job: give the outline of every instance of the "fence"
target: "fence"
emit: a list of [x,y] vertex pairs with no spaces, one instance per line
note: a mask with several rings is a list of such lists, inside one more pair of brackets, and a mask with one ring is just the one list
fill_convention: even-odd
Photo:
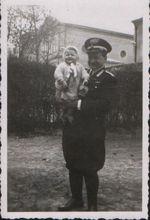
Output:
[[[55,91],[53,74],[54,74],[55,67],[50,65],[22,61],[15,58],[10,58],[8,61],[8,129],[9,133],[12,132],[20,133],[21,132],[35,132],[43,130],[50,130],[58,126],[57,117],[55,111],[55,102],[54,95]],[[110,113],[108,117],[108,123],[109,127],[123,127],[128,129],[131,128],[140,127],[142,120],[142,64],[127,64],[108,68],[109,71],[113,72],[116,76],[118,80],[117,98],[117,102],[115,106]]]

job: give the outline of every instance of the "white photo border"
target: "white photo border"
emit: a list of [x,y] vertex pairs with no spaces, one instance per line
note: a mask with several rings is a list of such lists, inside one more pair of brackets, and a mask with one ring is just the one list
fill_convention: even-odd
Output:
[[148,105],[149,101],[148,97],[149,87],[149,41],[149,5],[149,1],[145,0],[145,11],[143,14],[143,76],[143,125],[142,146],[143,144],[142,165],[142,211],[136,212],[137,211],[129,212],[89,212],[28,212],[8,212],[7,209],[7,15],[7,7],[11,5],[19,4],[20,5],[24,4],[27,5],[32,4],[41,5],[47,0],[2,0],[1,13],[2,17],[1,18],[1,73],[2,77],[1,88],[2,97],[1,120],[1,128],[2,126],[1,135],[1,141],[2,145],[1,150],[1,170],[2,168],[1,177],[1,191],[2,195],[1,200],[1,214],[2,218],[8,218],[12,219],[19,218],[48,218],[61,219],[65,218],[72,219],[77,218],[100,219],[98,218],[113,219],[117,218],[122,219],[142,219],[140,218],[148,219],[148,164],[149,160],[148,153],[148,128],[149,110]]

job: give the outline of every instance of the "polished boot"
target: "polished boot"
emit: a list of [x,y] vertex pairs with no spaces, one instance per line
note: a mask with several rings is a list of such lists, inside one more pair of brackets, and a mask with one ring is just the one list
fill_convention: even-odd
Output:
[[72,199],[67,202],[64,206],[58,208],[59,211],[71,211],[71,210],[79,208],[83,208],[82,191],[83,177],[82,173],[78,171],[73,169],[74,170],[69,170],[69,179],[72,196]]
[[84,175],[87,192],[88,206],[88,211],[97,211],[97,197],[99,182],[97,172],[93,172],[91,173],[87,173]]
[[81,172],[76,170],[69,170],[69,177],[70,187],[72,195],[72,199],[73,198],[78,201],[82,201],[82,190],[83,180],[83,176]]
[[83,208],[83,201],[78,201],[72,198],[72,199],[67,202],[64,206],[58,208],[58,211],[69,211],[79,208],[77,209]]

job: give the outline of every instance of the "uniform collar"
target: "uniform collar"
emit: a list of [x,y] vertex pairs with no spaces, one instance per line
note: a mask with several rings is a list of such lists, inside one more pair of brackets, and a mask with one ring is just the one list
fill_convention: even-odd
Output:
[[99,77],[105,70],[105,66],[103,66],[95,70],[91,69],[90,69],[89,73],[91,76],[95,75]]

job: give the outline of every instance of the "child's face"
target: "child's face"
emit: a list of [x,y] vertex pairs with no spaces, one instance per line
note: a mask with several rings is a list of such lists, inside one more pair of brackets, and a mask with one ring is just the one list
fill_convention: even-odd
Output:
[[75,64],[77,60],[77,53],[73,50],[70,49],[66,50],[66,51],[64,55],[65,62],[68,64],[74,63]]

